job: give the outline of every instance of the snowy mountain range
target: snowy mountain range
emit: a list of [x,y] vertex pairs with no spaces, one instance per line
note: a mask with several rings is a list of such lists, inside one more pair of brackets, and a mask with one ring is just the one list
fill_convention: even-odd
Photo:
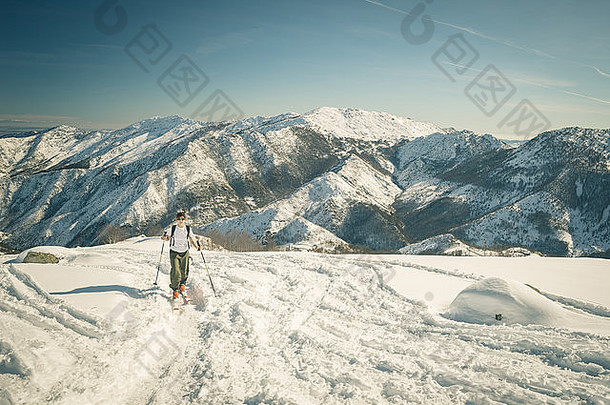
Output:
[[305,114],[289,113],[271,117],[252,117],[236,122],[198,122],[176,116],[151,118],[114,131],[84,131],[66,125],[40,131],[0,135],[0,238],[3,245],[18,249],[39,245],[87,246],[100,243],[103,230],[113,225],[125,236],[154,233],[171,223],[176,209],[186,208],[192,221],[201,231],[246,232],[263,242],[303,249],[327,251],[348,251],[356,247],[392,251],[447,233],[475,248],[502,250],[517,246],[550,255],[610,255],[610,130],[569,128],[546,132],[515,148],[487,134],[482,135],[463,130],[448,129],[380,112],[323,107]]

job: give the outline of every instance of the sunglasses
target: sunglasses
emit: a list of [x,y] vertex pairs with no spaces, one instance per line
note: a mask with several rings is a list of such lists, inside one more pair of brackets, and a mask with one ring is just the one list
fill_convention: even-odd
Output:
[[181,217],[176,219],[179,221],[187,219],[182,217]]

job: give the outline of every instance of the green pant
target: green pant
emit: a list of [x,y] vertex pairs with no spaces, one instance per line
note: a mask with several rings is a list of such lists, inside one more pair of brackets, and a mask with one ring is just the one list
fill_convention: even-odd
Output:
[[179,289],[180,284],[185,284],[188,277],[189,271],[189,251],[181,253],[170,250],[170,260],[171,264],[170,283],[171,281],[170,287],[173,291]]

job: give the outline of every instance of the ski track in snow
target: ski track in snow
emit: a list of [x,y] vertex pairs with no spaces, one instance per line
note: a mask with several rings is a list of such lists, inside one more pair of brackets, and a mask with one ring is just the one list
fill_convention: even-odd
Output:
[[[0,265],[0,397],[16,403],[26,403],[251,404],[357,404],[578,403],[606,404],[610,395],[610,338],[535,325],[476,325],[448,320],[429,310],[424,301],[403,296],[387,285],[388,276],[407,267],[472,281],[482,277],[409,263],[404,259],[373,260],[355,255],[341,256],[299,253],[234,253],[204,252],[219,296],[214,298],[198,252],[192,251],[190,296],[194,304],[180,312],[170,310],[166,256],[163,260],[160,289],[151,286],[158,261],[158,240],[132,240],[119,244],[88,249],[123,261],[122,271],[133,276],[135,291],[105,316],[92,316],[71,306],[52,291],[47,292],[26,273],[29,265],[13,263]],[[117,266],[96,265],[98,269],[117,270]]]

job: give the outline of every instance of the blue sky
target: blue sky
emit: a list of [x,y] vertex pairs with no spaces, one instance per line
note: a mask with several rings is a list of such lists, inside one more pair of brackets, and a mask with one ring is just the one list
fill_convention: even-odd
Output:
[[[116,128],[156,115],[190,116],[216,89],[225,93],[245,115],[276,115],[288,111],[305,112],[320,106],[353,107],[387,112],[440,125],[491,133],[506,138],[518,138],[512,127],[497,125],[524,99],[529,100],[553,128],[572,126],[610,128],[610,1],[500,1],[412,1],[408,0],[210,1],[180,0],[174,2],[134,0],[100,1],[31,1],[2,1],[0,56],[0,124],[48,126],[65,123],[91,128]],[[156,81],[184,54],[208,77],[209,81],[185,106],[178,105]],[[489,116],[464,92],[492,64],[512,85],[514,93]],[[154,65],[147,64],[148,73],[128,56],[125,49],[135,39],[152,38],[141,33],[152,23],[172,46]],[[419,3],[433,22],[433,33],[424,44],[412,44],[401,35],[401,22]],[[102,33],[96,26],[96,11],[105,3],[123,8],[128,19],[111,34]],[[466,70],[468,59],[451,59],[432,59],[454,34],[461,34],[461,49],[474,49],[478,57]],[[110,26],[117,20],[113,10],[103,14],[102,24]],[[420,15],[410,27],[415,36],[424,32]],[[456,81],[450,80],[437,65],[441,65]]]

